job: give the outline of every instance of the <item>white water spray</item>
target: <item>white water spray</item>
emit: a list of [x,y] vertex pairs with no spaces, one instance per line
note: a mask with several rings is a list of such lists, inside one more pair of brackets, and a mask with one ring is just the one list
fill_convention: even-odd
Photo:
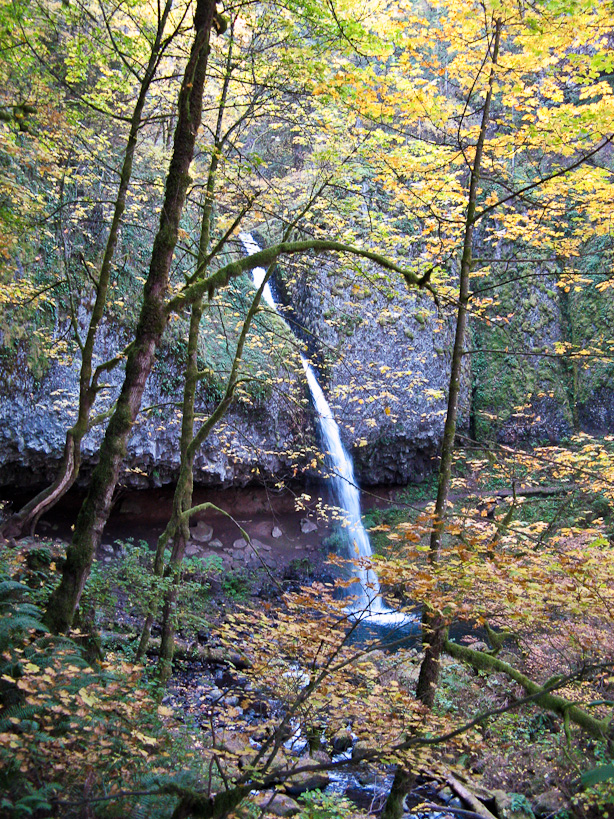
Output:
[[[327,458],[331,473],[330,478],[335,500],[342,513],[350,547],[350,558],[357,560],[354,570],[358,581],[350,590],[357,599],[352,609],[359,617],[385,624],[400,624],[411,618],[387,608],[381,599],[378,579],[375,571],[360,566],[360,559],[373,557],[369,539],[361,520],[359,491],[355,479],[352,460],[341,442],[340,431],[312,367],[306,358],[301,354],[301,359],[316,412]],[[238,235],[247,254],[251,255],[261,249],[249,233],[242,233]],[[268,282],[263,289],[264,300],[274,311],[279,312]],[[267,273],[260,266],[251,270],[255,287],[260,287]]]

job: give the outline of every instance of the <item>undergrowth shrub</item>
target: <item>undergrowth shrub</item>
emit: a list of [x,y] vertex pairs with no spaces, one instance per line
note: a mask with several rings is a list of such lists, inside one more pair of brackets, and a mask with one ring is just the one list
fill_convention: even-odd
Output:
[[299,800],[302,804],[301,810],[299,814],[299,819],[349,819],[357,813],[355,806],[346,798],[334,793],[329,794],[325,793],[320,790],[315,790],[301,795]]
[[[170,781],[196,781],[200,756],[191,739],[172,718],[173,710],[157,704],[141,668],[109,652],[101,665],[91,666],[78,642],[83,636],[77,629],[68,637],[50,635],[42,621],[42,608],[31,600],[37,590],[13,578],[16,572],[23,576],[28,560],[6,550],[0,561],[0,815],[15,817],[58,815],[69,818],[81,816],[124,817],[129,806],[131,816],[171,816],[176,797],[160,795],[160,788]],[[129,798],[112,798],[120,793],[139,791]]]
[[[130,539],[119,543],[118,556],[108,562],[95,562],[83,597],[82,607],[96,612],[96,623],[99,628],[115,628],[133,633],[136,639],[146,615],[152,608],[154,611],[173,580],[169,577],[155,577],[154,572],[154,554],[146,541],[135,542]],[[222,568],[221,558],[215,556],[210,558],[190,557],[184,559],[182,566],[181,594],[177,605],[177,617],[180,635],[191,639],[205,627],[210,595],[210,582],[212,577],[219,574]],[[128,643],[123,650],[129,658],[136,645]]]

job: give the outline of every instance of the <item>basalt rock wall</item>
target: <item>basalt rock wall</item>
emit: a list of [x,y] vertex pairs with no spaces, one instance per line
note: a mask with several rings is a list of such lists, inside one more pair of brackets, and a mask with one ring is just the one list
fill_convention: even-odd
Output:
[[[434,468],[443,433],[453,341],[453,326],[450,315],[438,308],[427,293],[406,287],[401,278],[395,279],[372,268],[361,270],[343,265],[337,258],[287,266],[277,277],[277,287],[283,301],[290,305],[290,319],[300,327],[340,427],[343,442],[352,455],[358,480],[363,484],[393,484],[420,480]],[[470,371],[465,366],[462,381],[459,427],[466,427],[469,416]]]
[[[276,482],[299,472],[311,456],[309,449],[315,443],[311,413],[304,400],[304,384],[293,370],[284,371],[282,380],[274,362],[270,362],[271,370],[268,388],[259,395],[241,394],[196,455],[195,480],[197,484],[214,487],[240,486],[259,481]],[[47,483],[54,477],[62,455],[66,430],[75,421],[78,396],[80,360],[52,362],[38,381],[29,372],[25,359],[16,356],[0,366],[0,485],[14,489],[34,487]],[[161,486],[174,481],[178,473],[181,388],[181,361],[170,346],[163,351],[147,384],[140,414],[131,436],[120,482],[131,489]],[[94,428],[84,440],[83,461],[79,482],[85,483],[97,459],[97,451],[105,430],[103,425]],[[96,409],[98,413],[107,408],[118,393],[123,379],[123,368],[119,367],[108,376]],[[116,353],[118,328],[107,328],[102,332],[96,354],[97,363]],[[198,409],[200,418],[205,417],[215,405],[210,389],[203,385],[199,392]]]
[[[429,296],[407,289],[401,281],[392,282],[370,268],[363,277],[334,260],[312,261],[277,278],[278,296],[293,303],[290,323],[309,344],[323,386],[341,429],[343,441],[354,458],[356,477],[363,484],[390,484],[419,480],[434,468],[443,430],[453,335],[450,318],[438,310]],[[195,482],[203,486],[240,486],[251,483],[317,479],[322,458],[318,450],[317,428],[300,365],[290,345],[291,333],[275,316],[264,317],[257,334],[262,359],[251,361],[252,372],[268,368],[261,393],[241,396],[196,455]],[[18,358],[0,368],[0,485],[31,488],[52,480],[62,454],[66,430],[75,419],[78,393],[79,357],[71,361],[53,361],[37,382]],[[181,356],[177,351],[182,332],[175,329],[175,336],[167,340],[148,383],[140,415],[130,440],[121,483],[130,488],[156,487],[175,481],[178,469],[181,387]],[[84,442],[80,482],[85,484],[97,457],[105,425],[94,428]],[[97,362],[117,353],[121,328],[105,326],[97,350]],[[121,386],[123,371],[120,366],[109,375],[96,412],[108,407]],[[214,404],[205,384],[199,396],[199,412],[205,416]],[[467,372],[462,393],[462,423],[468,420],[469,381]],[[219,350],[204,346],[203,357],[219,368]]]
[[[286,318],[307,346],[355,464],[356,478],[364,485],[403,483],[420,479],[435,467],[443,432],[453,339],[453,317],[435,305],[431,297],[371,268],[359,270],[334,259],[310,259],[285,265],[276,276],[277,297],[287,306]],[[552,354],[563,344],[605,346],[614,315],[608,292],[602,295],[594,288],[568,292],[557,286],[557,272],[544,270],[529,292],[524,289],[522,276],[502,290],[488,320],[471,322],[462,380],[459,428],[475,438],[513,444],[556,443],[577,429],[600,435],[614,430],[614,378],[610,358],[594,356],[567,360]],[[317,449],[317,428],[289,329],[275,316],[263,317],[247,372],[259,389],[240,393],[226,417],[211,434],[196,457],[195,483],[210,487],[242,486],[252,483],[318,479],[322,458]],[[62,454],[66,429],[75,421],[80,359],[52,361],[43,375],[35,380],[22,353],[0,359],[0,485],[16,488],[37,487],[53,478]],[[134,489],[172,484],[178,471],[182,357],[179,347],[185,329],[176,328],[160,354],[143,399],[143,407],[129,444],[121,483]],[[121,328],[105,325],[97,350],[97,362],[115,354],[124,343]],[[85,483],[96,459],[104,425],[91,431],[84,444],[81,483]],[[211,411],[222,380],[201,384],[198,406],[201,417]],[[110,405],[124,376],[120,366],[109,374],[97,412]],[[213,372],[223,371],[219,350],[206,343],[201,354]],[[244,295],[252,290],[247,279],[241,285]]]

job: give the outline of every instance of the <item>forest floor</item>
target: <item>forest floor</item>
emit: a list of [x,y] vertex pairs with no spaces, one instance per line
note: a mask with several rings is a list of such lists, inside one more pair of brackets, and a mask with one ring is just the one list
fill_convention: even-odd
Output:
[[[180,625],[175,672],[163,700],[193,737],[205,736],[210,729],[241,731],[241,725],[270,720],[280,706],[245,678],[220,651],[216,633],[239,610],[277,614],[283,593],[317,581],[332,584],[337,570],[326,562],[329,551],[339,548],[339,536],[324,512],[325,500],[312,494],[297,512],[294,497],[271,497],[266,491],[247,489],[222,495],[204,491],[198,502],[217,500],[225,512],[195,520],[178,614]],[[607,762],[612,754],[607,742],[594,740],[537,706],[515,707],[526,692],[502,673],[485,675],[448,658],[442,664],[442,675],[434,711],[460,725],[487,711],[503,711],[481,723],[479,736],[463,754],[442,755],[438,770],[422,769],[411,803],[438,798],[441,813],[446,799],[455,811],[474,809],[459,797],[449,781],[465,783],[501,819],[612,817],[612,785],[580,786],[581,774]],[[88,585],[87,602],[96,608],[105,650],[130,662],[148,599],[152,548],[165,523],[170,492],[160,490],[123,496],[117,504]],[[566,616],[555,611],[544,628],[535,626],[504,646],[499,656],[541,684],[599,648],[602,663],[614,663],[614,645],[605,612],[598,612],[571,634]],[[568,547],[594,536],[593,518],[600,512],[597,529],[608,535],[611,513],[600,497],[562,487],[546,473],[536,481],[516,484],[524,493],[517,517],[523,526],[542,521],[547,537],[569,528]],[[422,515],[434,496],[433,479],[402,490],[386,489],[364,494],[365,520],[376,553],[394,556],[395,542],[387,537],[397,524]],[[12,547],[21,554],[17,578],[42,591],[69,535],[71,510],[64,508],[42,523],[40,537],[27,538]],[[484,486],[484,475],[464,466],[455,486],[456,500],[473,504],[478,520],[500,518],[513,493],[509,480],[496,477]],[[415,638],[413,644],[391,652],[382,647],[370,653],[381,683],[414,691],[422,655]],[[605,716],[613,704],[614,682],[610,669],[560,689],[559,694],[589,706],[595,716]],[[367,776],[350,774],[343,788],[363,810],[380,807],[389,778],[382,767]],[[476,649],[487,650],[482,633],[468,629],[456,639]],[[240,543],[241,527],[249,534],[250,544]],[[426,818],[435,810],[424,806],[416,812]],[[333,754],[332,737],[327,737],[324,751]],[[341,818],[331,807],[325,817]],[[374,800],[375,783],[379,783],[379,798]],[[155,638],[150,664],[155,665]]]

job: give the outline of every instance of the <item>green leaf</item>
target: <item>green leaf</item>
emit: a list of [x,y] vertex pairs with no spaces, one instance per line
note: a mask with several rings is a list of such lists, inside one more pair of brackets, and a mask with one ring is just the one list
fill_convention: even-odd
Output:
[[600,766],[585,773],[581,777],[581,781],[584,786],[588,787],[614,778],[614,764]]

